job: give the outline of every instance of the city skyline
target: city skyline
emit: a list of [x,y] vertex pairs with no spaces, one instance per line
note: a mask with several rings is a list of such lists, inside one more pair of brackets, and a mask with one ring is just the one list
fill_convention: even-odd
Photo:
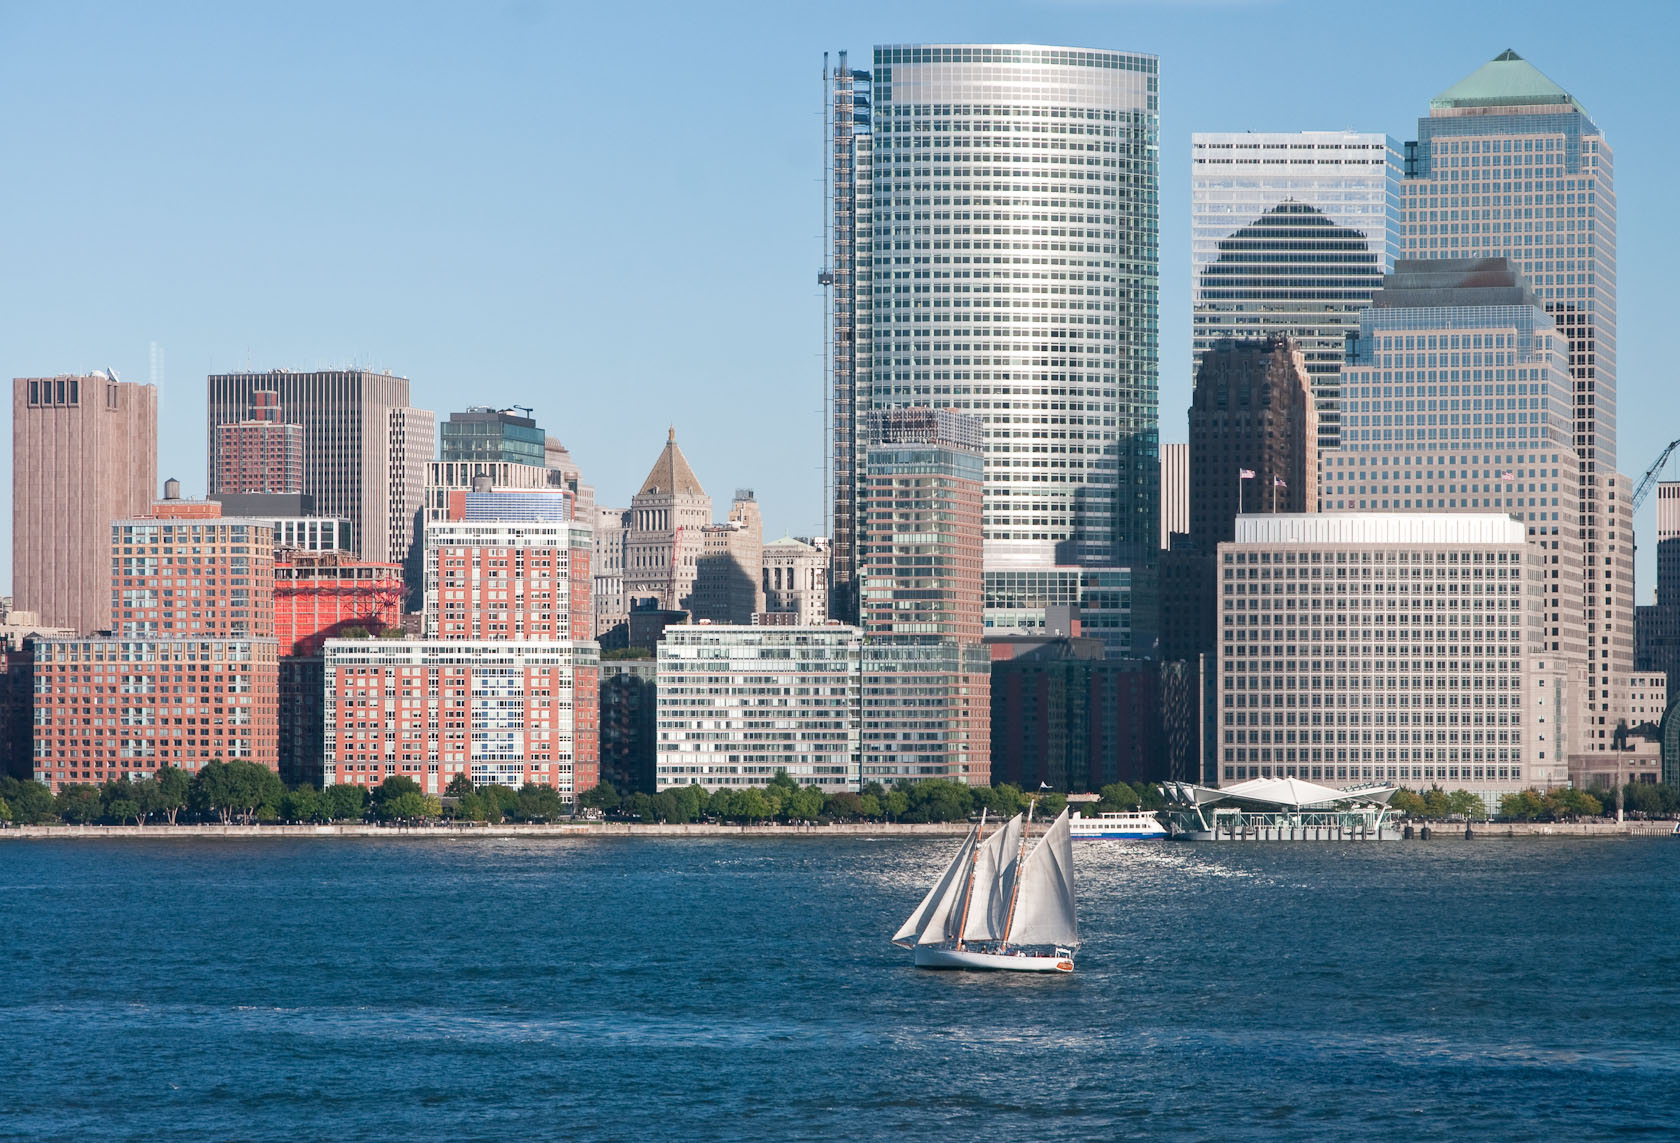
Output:
[[[539,5],[487,16],[397,20],[378,7],[336,16],[339,38],[324,41],[275,12],[189,19],[180,9],[80,23],[72,14],[25,11],[8,16],[20,89],[50,92],[4,129],[25,168],[118,171],[118,179],[74,180],[76,193],[47,192],[50,181],[11,188],[15,211],[40,223],[11,237],[10,252],[32,275],[12,281],[4,310],[13,377],[116,367],[125,380],[147,380],[152,342],[165,350],[161,451],[193,493],[205,464],[200,379],[215,371],[367,365],[412,377],[415,405],[443,412],[480,399],[531,404],[616,504],[641,476],[634,442],[676,422],[698,468],[728,483],[778,490],[764,505],[768,535],[820,531],[822,489],[810,442],[820,438],[820,53],[829,46],[928,41],[1038,42],[1146,52],[1161,58],[1161,408],[1184,408],[1189,392],[1189,133],[1362,129],[1410,138],[1421,105],[1509,46],[1587,103],[1621,158],[1621,399],[1635,408],[1658,399],[1657,314],[1674,239],[1660,230],[1660,188],[1673,178],[1676,159],[1660,150],[1657,109],[1639,89],[1662,37],[1629,34],[1669,15],[1660,7],[1631,5],[1583,30],[1531,6],[1416,6],[1416,19],[1448,23],[1447,49],[1383,69],[1339,46],[1381,17],[1339,7],[1333,31],[1310,17],[1276,21],[1277,4],[1202,4],[1192,20],[1176,5],[1027,4],[911,14],[864,4],[840,20],[789,12],[772,28],[742,13],[676,17],[637,31],[649,83],[622,104],[655,138],[651,147],[624,147],[620,117],[565,114],[618,63],[579,54],[557,75],[542,47],[627,36],[626,16],[593,11],[562,21]],[[753,90],[773,94],[746,123],[723,120],[688,139],[662,99],[693,55],[733,53],[744,44]],[[1315,83],[1242,91],[1209,81],[1266,44],[1314,59]],[[1635,478],[1667,441],[1666,429],[1624,416],[1621,468]],[[330,77],[317,92],[268,93],[238,80],[250,67],[277,66]],[[776,408],[777,432],[749,457],[732,447],[739,407]],[[719,289],[685,290],[668,256],[680,237],[715,274]],[[750,354],[716,345],[743,293],[757,313]],[[378,194],[344,196],[309,169],[367,171]],[[667,338],[621,338],[643,302],[667,316]],[[657,414],[644,423],[609,413],[625,385],[637,385]],[[105,81],[72,89],[36,81],[72,60]],[[684,207],[655,218],[658,186],[686,172]],[[292,172],[274,181],[222,177],[279,163]],[[627,226],[647,227],[647,243],[626,255],[617,235]],[[195,103],[207,84],[227,94],[216,112]],[[1653,581],[1649,548],[1641,555],[1641,599]],[[721,210],[753,186],[753,211]],[[424,74],[447,75],[441,89],[415,88]],[[242,289],[220,287],[261,264]],[[467,169],[489,169],[506,177],[466,179]],[[1162,441],[1182,433],[1169,415]]]

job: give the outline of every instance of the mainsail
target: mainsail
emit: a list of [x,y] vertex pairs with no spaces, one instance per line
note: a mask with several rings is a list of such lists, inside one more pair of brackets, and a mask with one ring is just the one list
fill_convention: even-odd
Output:
[[[892,939],[893,943],[908,947],[915,943],[937,943],[946,939],[955,925],[953,910],[960,911],[962,897],[966,891],[973,853],[979,831],[978,825],[969,834],[950,864],[920,904]],[[920,941],[924,933],[929,934],[932,940]]]
[[1076,947],[1078,936],[1074,893],[1071,836],[1068,812],[1064,809],[1027,857],[1019,876],[1021,881],[1011,926],[1002,938],[1016,946],[1049,945]]
[[1003,939],[1011,898],[1013,894],[1024,821],[1023,815],[1017,814],[981,844],[966,921],[961,936],[964,941],[997,941]]

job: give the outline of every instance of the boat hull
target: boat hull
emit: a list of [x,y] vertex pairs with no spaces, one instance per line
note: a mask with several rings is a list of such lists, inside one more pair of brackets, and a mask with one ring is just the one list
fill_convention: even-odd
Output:
[[923,968],[957,970],[1033,972],[1039,973],[1072,972],[1074,968],[1071,954],[1060,951],[1053,955],[989,952],[982,950],[933,945],[916,947],[914,951],[915,965]]
[[1074,841],[1087,840],[1139,840],[1164,839],[1168,837],[1168,831],[1163,828],[1152,831],[1142,830],[1073,830],[1071,836]]

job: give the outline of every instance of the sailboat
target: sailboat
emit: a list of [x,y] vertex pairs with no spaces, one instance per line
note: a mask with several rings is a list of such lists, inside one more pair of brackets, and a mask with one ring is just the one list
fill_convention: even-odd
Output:
[[1029,852],[1028,845],[1032,808],[1024,815],[1018,814],[985,837],[986,813],[920,904],[892,939],[894,944],[914,950],[914,965],[925,968],[1049,972],[1071,972],[1078,942],[1069,815],[1064,809]]

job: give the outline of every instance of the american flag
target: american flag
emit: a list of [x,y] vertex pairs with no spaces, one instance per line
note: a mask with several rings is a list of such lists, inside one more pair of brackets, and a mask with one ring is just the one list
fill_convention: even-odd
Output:
[[1515,479],[1515,475],[1513,471],[1507,471],[1501,473],[1499,478],[1502,480],[1511,480]]
[[1239,479],[1253,479],[1257,476],[1255,470],[1243,468],[1239,468]]
[[1286,482],[1280,477],[1274,477],[1274,487],[1281,488],[1287,488]]

